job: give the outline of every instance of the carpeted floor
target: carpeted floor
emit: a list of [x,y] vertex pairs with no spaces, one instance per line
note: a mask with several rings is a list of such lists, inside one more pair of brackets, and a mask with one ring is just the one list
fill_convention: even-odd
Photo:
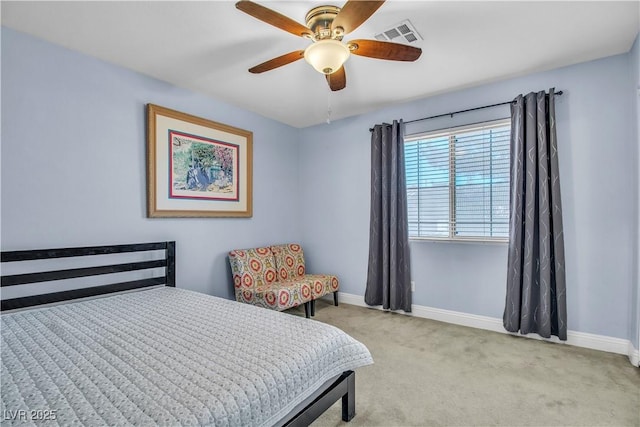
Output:
[[640,369],[632,366],[626,356],[585,349],[448,324],[435,321],[344,304],[334,308],[330,302],[317,301],[315,319],[339,327],[366,345],[372,353],[375,364],[356,371],[356,417],[349,423],[342,422],[340,404],[336,404],[318,419],[313,426],[565,426],[640,426]]

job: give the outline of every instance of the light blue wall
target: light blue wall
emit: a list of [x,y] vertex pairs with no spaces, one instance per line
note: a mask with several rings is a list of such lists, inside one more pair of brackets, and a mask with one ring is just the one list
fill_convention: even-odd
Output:
[[[555,87],[566,92],[557,99],[557,124],[566,251],[568,322],[570,330],[628,339],[630,335],[630,303],[636,258],[634,252],[637,234],[629,231],[637,229],[637,156],[629,156],[634,139],[635,117],[631,114],[632,100],[629,96],[629,55],[621,55],[600,60],[410,102],[369,114],[301,130],[300,167],[301,204],[306,207],[301,213],[302,234],[311,270],[336,272],[340,278],[343,292],[364,295],[367,268],[370,176],[370,126],[400,118],[407,120],[510,100],[518,94]],[[416,283],[415,304],[479,315],[501,318],[504,306],[507,252],[506,244],[436,243],[412,242],[412,277]],[[509,115],[508,106],[407,125],[409,133],[505,117]],[[339,103],[339,94],[333,102]]]
[[634,273],[632,292],[630,300],[631,308],[630,325],[631,333],[630,338],[635,349],[640,349],[640,33],[636,38],[633,46],[629,53],[630,69],[630,92],[633,107],[632,112],[636,119],[636,125],[634,128],[634,137],[635,154],[637,159],[636,168],[636,181],[637,185],[636,198],[636,235],[635,260],[636,266]]
[[[2,99],[1,192],[2,201],[1,236],[2,250],[169,240],[177,240],[177,277],[179,286],[225,297],[232,297],[232,287],[225,255],[229,249],[300,239],[298,169],[298,130],[224,103],[167,84],[2,27]],[[254,213],[252,219],[147,219],[146,214],[145,106],[153,103],[252,131],[254,146]]]

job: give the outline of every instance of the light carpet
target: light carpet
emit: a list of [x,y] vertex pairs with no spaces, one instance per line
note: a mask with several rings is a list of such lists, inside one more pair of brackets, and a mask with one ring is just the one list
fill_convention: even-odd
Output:
[[640,426],[640,369],[632,366],[626,356],[460,326],[414,317],[344,304],[334,307],[330,302],[317,301],[315,320],[335,325],[366,345],[372,354],[376,364],[356,370],[356,417],[349,423],[341,422],[341,408],[338,402],[313,423],[313,427],[332,426],[624,426]]

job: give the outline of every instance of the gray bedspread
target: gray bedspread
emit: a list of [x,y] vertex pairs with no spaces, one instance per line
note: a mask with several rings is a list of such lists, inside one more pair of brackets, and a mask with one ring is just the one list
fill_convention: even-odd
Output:
[[366,347],[335,327],[300,317],[259,308],[185,290],[165,287],[1,315],[1,397],[2,425],[44,424],[49,425],[195,425],[246,426],[273,425],[326,381],[346,370],[351,370],[374,362]]

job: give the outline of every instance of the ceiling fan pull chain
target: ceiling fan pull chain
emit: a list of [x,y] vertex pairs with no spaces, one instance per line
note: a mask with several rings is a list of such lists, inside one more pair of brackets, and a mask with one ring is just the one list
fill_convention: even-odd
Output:
[[331,90],[328,91],[327,100],[327,118],[326,123],[329,124],[331,123],[331,111],[332,113],[331,106]]

